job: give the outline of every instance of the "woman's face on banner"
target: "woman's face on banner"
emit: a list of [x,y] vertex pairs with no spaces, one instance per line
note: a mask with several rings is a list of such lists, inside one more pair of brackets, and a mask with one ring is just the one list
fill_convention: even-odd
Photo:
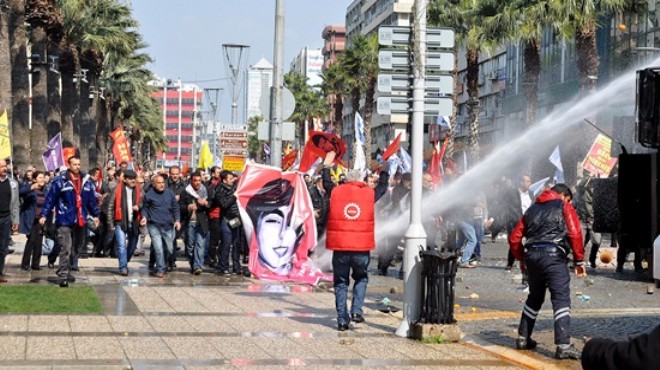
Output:
[[290,271],[292,257],[296,250],[296,245],[297,237],[295,229],[289,226],[289,218],[290,206],[283,206],[268,212],[264,213],[259,217],[256,230],[258,240],[260,261],[270,270],[278,274],[286,274]]

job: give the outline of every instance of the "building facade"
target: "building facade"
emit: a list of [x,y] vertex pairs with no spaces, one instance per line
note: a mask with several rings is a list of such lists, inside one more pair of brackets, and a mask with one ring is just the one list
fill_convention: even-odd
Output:
[[339,54],[345,50],[346,36],[346,27],[343,25],[328,25],[323,29],[321,37],[325,41],[322,49],[323,61],[323,71],[336,61]]
[[151,93],[152,97],[159,101],[163,114],[163,122],[167,145],[167,150],[158,154],[158,165],[168,166],[191,164],[195,155],[193,142],[195,137],[196,126],[201,123],[200,116],[202,105],[203,92],[197,85],[185,84],[166,79],[159,79],[149,83],[157,89]]
[[267,118],[270,116],[270,112],[266,111],[262,111],[260,104],[262,97],[268,98],[270,95],[270,88],[273,83],[273,65],[263,58],[254,65],[249,67],[247,73],[246,86],[246,112],[245,116],[248,121],[253,117],[260,116]]
[[321,77],[324,59],[321,49],[317,49],[306,47],[304,47],[293,59],[290,65],[290,70],[306,77],[308,86],[317,87],[323,82]]
[[[347,48],[350,47],[350,38],[356,34],[368,35],[378,32],[378,26],[403,26],[407,27],[411,25],[414,0],[355,0],[348,6],[345,21],[346,26]],[[406,114],[393,114],[389,116],[381,116],[374,112],[371,123],[372,143],[371,154],[375,154],[377,149],[384,150],[400,132],[405,147],[408,141],[407,128],[410,117]],[[343,116],[343,129],[342,138],[348,143],[354,143],[354,114],[350,103],[345,103],[350,101],[350,97],[345,97]],[[352,145],[349,145],[349,152],[352,156]],[[374,99],[378,98],[377,92]]]

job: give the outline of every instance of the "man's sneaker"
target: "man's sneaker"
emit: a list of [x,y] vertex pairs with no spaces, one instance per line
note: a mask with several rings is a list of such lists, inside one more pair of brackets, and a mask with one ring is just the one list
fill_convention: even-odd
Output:
[[338,331],[347,331],[349,329],[349,325],[348,324],[344,324],[340,323],[339,325],[338,323]]
[[200,268],[197,268],[193,270],[193,275],[199,275],[204,271]]
[[154,275],[158,278],[162,278],[164,277],[164,273],[162,272],[158,272]]
[[122,269],[120,269],[120,275],[124,276],[128,276],[128,269],[124,268]]
[[60,287],[64,288],[68,287],[68,281],[66,280],[61,280],[59,284]]
[[365,320],[363,316],[358,314],[352,314],[351,320],[356,323],[363,323]]
[[74,283],[76,280],[75,276],[71,275],[68,275],[67,277],[67,281],[71,283]]
[[574,359],[579,360],[581,357],[581,352],[572,344],[567,348],[564,349],[558,345],[556,350],[555,357],[557,359]]
[[476,267],[472,265],[468,262],[469,263],[461,263],[457,266],[460,268],[474,268]]
[[532,350],[536,348],[538,343],[534,340],[530,338],[518,338],[516,341],[516,349],[519,350]]

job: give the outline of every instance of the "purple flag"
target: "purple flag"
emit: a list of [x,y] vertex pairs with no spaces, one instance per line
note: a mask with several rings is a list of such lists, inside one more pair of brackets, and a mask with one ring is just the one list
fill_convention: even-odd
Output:
[[46,151],[42,155],[44,166],[47,171],[53,171],[58,168],[62,167],[64,163],[62,152],[62,146],[61,133],[59,133],[51,139],[48,143]]

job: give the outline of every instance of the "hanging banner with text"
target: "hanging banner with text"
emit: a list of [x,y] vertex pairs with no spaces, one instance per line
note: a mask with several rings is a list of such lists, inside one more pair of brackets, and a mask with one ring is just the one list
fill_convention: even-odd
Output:
[[587,155],[582,163],[582,168],[600,177],[606,177],[610,174],[617,162],[617,158],[611,156],[612,140],[603,134],[598,134]]
[[125,133],[121,126],[113,131],[110,135],[114,141],[113,148],[113,154],[117,163],[125,162],[128,163],[132,162],[129,145],[127,141]]

